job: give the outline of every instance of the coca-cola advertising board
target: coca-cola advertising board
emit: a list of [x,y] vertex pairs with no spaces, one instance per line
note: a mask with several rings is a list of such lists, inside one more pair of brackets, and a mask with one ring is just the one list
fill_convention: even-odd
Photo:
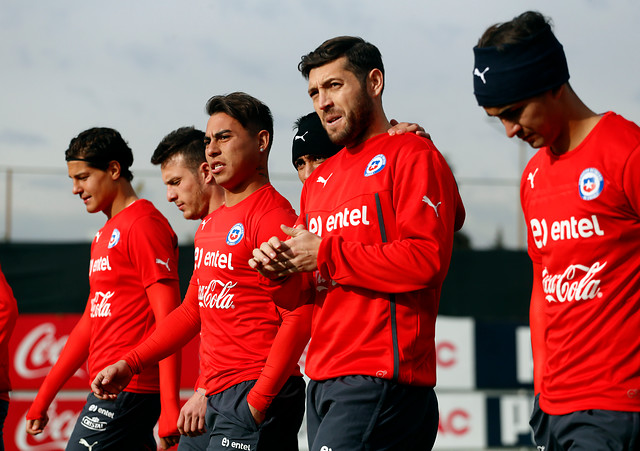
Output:
[[[70,333],[80,318],[81,314],[34,314],[32,315],[19,315],[10,343],[9,355],[13,357],[10,369],[10,374],[13,390],[37,390],[56,361],[65,344]],[[69,380],[62,389],[70,389],[89,390],[89,376],[86,363]]]
[[[10,376],[13,390],[37,390],[57,359],[70,333],[80,318],[81,314],[26,314],[19,316],[10,342],[9,351],[12,361]],[[198,353],[199,339],[197,336],[183,348],[181,378],[181,387],[189,389],[193,388],[198,375],[198,366],[199,362]],[[63,387],[63,390],[82,390],[88,392],[90,384],[88,370],[84,364]]]
[[[11,361],[10,375],[13,388],[9,411],[4,427],[5,450],[47,451],[54,450],[64,450],[77,418],[85,403],[89,390],[89,376],[86,365],[79,369],[58,394],[48,411],[49,422],[43,433],[34,437],[27,435],[25,431],[25,420],[26,414],[42,382],[55,363],[63,348],[71,331],[80,318],[81,314],[24,314],[19,316],[10,342],[9,353]],[[191,394],[198,375],[199,358],[198,354],[199,336],[183,347],[181,371],[181,397],[183,402],[187,400]]]
[[42,434],[35,436],[28,435],[25,431],[26,415],[34,396],[23,393],[14,393],[11,398],[9,412],[4,427],[4,434],[5,448],[9,450],[32,451],[51,451],[64,450],[75,425],[76,420],[84,405],[88,392],[82,393],[61,392],[50,406],[48,413],[49,421]]
[[[42,434],[35,436],[28,435],[25,431],[26,415],[34,396],[26,393],[15,393],[11,399],[9,413],[4,426],[4,441],[6,450],[33,451],[64,451],[77,419],[85,404],[88,393],[81,393],[74,391],[66,391],[59,394],[48,410],[49,421]],[[181,403],[186,402],[192,392],[184,389],[181,393]],[[156,442],[159,444],[157,424],[154,431]]]

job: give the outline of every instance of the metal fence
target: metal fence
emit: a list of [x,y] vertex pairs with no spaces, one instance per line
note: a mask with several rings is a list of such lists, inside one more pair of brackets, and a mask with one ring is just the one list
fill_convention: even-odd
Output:
[[[3,219],[0,224],[0,236],[4,242],[66,242],[89,241],[104,222],[102,215],[84,215],[84,206],[71,193],[71,184],[64,169],[29,166],[0,165],[0,186],[5,187],[0,192],[0,210]],[[468,177],[456,177],[468,213],[463,232],[470,238],[472,249],[504,248],[517,250],[526,248],[526,235],[519,200],[519,181],[515,178],[497,177],[472,178]],[[189,243],[197,226],[191,221],[185,221],[178,210],[167,202],[165,188],[161,181],[159,169],[134,169],[133,185],[139,195],[152,201],[169,220],[182,243]],[[271,173],[271,182],[298,210],[301,185],[294,171],[287,173]]]

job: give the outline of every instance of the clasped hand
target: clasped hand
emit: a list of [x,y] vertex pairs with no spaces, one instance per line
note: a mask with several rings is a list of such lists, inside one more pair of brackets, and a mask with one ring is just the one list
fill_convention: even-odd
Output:
[[253,258],[249,260],[249,265],[267,278],[274,279],[296,273],[313,271],[317,269],[317,255],[322,238],[308,231],[301,224],[294,228],[281,225],[281,230],[291,237],[284,242],[274,236],[253,251]]

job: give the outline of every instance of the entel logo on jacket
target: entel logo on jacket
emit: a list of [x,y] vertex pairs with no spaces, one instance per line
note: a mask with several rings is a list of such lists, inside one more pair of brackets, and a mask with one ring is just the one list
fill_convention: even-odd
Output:
[[322,236],[324,231],[329,232],[345,227],[363,225],[369,225],[370,223],[368,216],[367,206],[365,205],[360,208],[350,209],[346,208],[342,211],[329,215],[323,224],[323,218],[320,216],[313,217],[309,219],[309,231],[319,236]]
[[206,251],[200,247],[196,247],[194,253],[195,262],[194,265],[194,269],[199,269],[201,265],[224,269],[234,270],[232,262],[232,253],[225,254],[218,251]]
[[533,238],[536,245],[539,249],[547,245],[549,237],[553,241],[559,241],[582,238],[589,238],[593,236],[604,236],[604,231],[601,229],[596,215],[592,215],[591,218],[584,218],[578,219],[572,216],[566,220],[554,221],[549,228],[545,219],[539,220],[533,217],[530,221],[530,225]]

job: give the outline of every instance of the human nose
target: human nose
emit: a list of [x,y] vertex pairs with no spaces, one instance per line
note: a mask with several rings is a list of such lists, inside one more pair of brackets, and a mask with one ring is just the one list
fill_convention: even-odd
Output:
[[325,110],[330,107],[333,103],[331,97],[326,90],[319,90],[316,100],[317,105],[317,109],[321,110]]
[[170,202],[174,202],[177,198],[177,196],[174,189],[171,188],[173,187],[168,186],[167,189],[167,200]]
[[312,164],[306,164],[304,167],[303,172],[304,180],[306,180],[311,174],[314,170],[316,166]]
[[503,119],[502,118],[502,123],[505,128],[505,130],[507,137],[511,138],[517,135],[520,130],[521,130],[521,125],[516,122]]
[[205,153],[207,157],[213,157],[219,155],[220,153],[219,149],[215,145],[213,140],[208,143],[207,144],[205,148]]
[[73,180],[72,185],[72,193],[75,195],[79,194],[83,191],[81,187],[79,182],[75,180]]

